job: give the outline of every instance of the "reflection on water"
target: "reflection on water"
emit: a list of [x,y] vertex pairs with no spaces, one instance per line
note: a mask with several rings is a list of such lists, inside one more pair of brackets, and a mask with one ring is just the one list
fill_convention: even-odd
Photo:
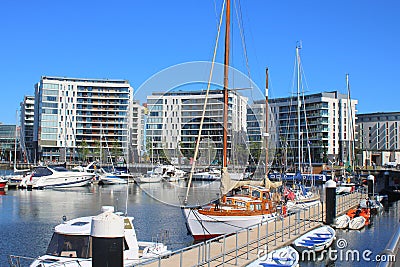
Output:
[[[145,183],[139,184],[140,188],[148,194],[148,195],[161,202],[178,207],[181,206],[186,195],[188,182],[183,180],[176,182],[167,182],[163,180],[161,183]],[[209,203],[213,200],[217,199],[219,196],[220,188],[219,190],[220,182],[218,181],[211,182],[205,181],[193,181],[189,191],[188,200],[187,206],[199,205],[203,205]]]
[[[157,201],[149,196],[135,184],[128,185],[96,186],[70,189],[46,190],[8,190],[4,196],[0,196],[0,227],[2,231],[2,238],[0,238],[0,266],[6,266],[8,254],[19,255],[32,257],[44,254],[54,228],[57,224],[61,223],[64,215],[69,219],[83,216],[96,215],[100,213],[101,206],[108,205],[114,206],[117,210],[125,212],[126,206],[128,215],[135,216],[134,224],[139,240],[150,241],[161,236],[165,237],[167,232],[169,237],[166,241],[171,249],[178,249],[191,244],[192,239],[187,233],[184,218],[179,208]],[[168,190],[160,190],[167,194],[173,194]]]

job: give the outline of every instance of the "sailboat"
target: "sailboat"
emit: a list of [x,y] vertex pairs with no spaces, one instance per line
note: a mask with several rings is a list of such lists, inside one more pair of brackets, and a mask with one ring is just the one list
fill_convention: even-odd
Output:
[[[188,196],[197,158],[205,111],[207,104],[207,98],[209,89],[208,85],[203,112],[199,129],[199,135],[197,139],[195,152],[194,156],[187,189],[187,193],[182,208],[187,224],[188,229],[195,240],[203,240],[225,234],[233,233],[259,223],[265,222],[272,220],[278,216],[276,201],[272,198],[277,195],[271,195],[270,186],[262,188],[260,181],[232,181],[231,175],[228,171],[227,145],[228,141],[228,80],[230,32],[230,0],[226,0],[225,37],[224,78],[223,96],[224,100],[223,125],[223,143],[222,164],[220,186],[220,198],[209,204],[199,207],[189,207],[187,204]],[[266,104],[268,104],[268,70],[267,68],[266,97]],[[266,171],[265,176],[266,184],[269,182]],[[272,185],[281,186],[279,183]],[[213,63],[215,60],[215,52],[214,54]],[[268,128],[267,122],[265,127]]]
[[[293,177],[293,184],[292,188],[285,187],[284,191],[284,195],[286,202],[288,212],[289,211],[304,209],[308,207],[320,203],[320,196],[318,192],[314,188],[315,183],[314,174],[308,174],[311,180],[311,190],[305,187],[304,180],[302,172],[302,148],[303,142],[301,136],[304,134],[301,130],[301,101],[300,94],[301,72],[301,68],[300,55],[299,51],[301,47],[297,44],[296,49],[297,73],[297,128],[298,156],[298,169],[297,173]],[[310,154],[310,144],[307,140],[308,154]],[[308,140],[307,127],[307,123],[306,126],[306,131],[305,133]],[[311,159],[310,159],[310,168],[312,171]]]

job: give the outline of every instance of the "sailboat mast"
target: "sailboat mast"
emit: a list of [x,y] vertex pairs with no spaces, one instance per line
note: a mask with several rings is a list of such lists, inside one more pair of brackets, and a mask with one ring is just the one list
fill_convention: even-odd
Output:
[[15,136],[14,153],[14,171],[16,170],[16,166],[17,152],[17,140],[18,124],[18,110],[16,110],[16,121],[15,132]]
[[301,106],[300,91],[301,76],[300,73],[300,60],[299,49],[301,48],[300,45],[297,45],[296,48],[297,68],[297,112],[298,132],[298,167],[300,172],[301,170],[301,132],[300,113]]
[[230,35],[230,0],[227,0],[226,9],[226,16],[225,39],[225,44],[224,67],[224,86],[223,91],[224,103],[223,126],[223,163],[222,167],[225,168],[227,167],[227,156],[228,122],[228,107],[229,109],[228,102],[228,90],[229,82],[228,78],[229,70],[229,57]]
[[265,178],[264,185],[266,185],[266,183],[268,176],[268,156],[269,158],[268,151],[268,140],[269,134],[268,130],[269,114],[268,96],[269,84],[268,68],[266,68],[266,77],[265,96],[265,138],[264,136],[265,142]]

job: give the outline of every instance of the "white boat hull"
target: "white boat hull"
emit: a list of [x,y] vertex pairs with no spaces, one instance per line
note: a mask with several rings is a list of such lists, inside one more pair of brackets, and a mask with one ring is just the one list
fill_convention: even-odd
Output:
[[351,219],[350,218],[347,214],[343,214],[345,215],[339,216],[340,217],[336,218],[335,223],[334,225],[336,229],[343,229],[347,228]]
[[186,219],[188,229],[192,235],[195,240],[202,240],[207,239],[226,234],[235,233],[233,232],[239,231],[262,222],[272,221],[277,217],[276,213],[272,214],[257,215],[249,216],[210,216],[201,214],[197,209],[183,208],[184,215]]
[[322,226],[307,233],[296,239],[293,244],[299,252],[306,251],[312,251],[319,252],[331,246],[336,234],[335,230],[329,226]]
[[300,257],[299,254],[293,247],[289,246],[285,246],[285,247],[280,248],[269,253],[265,255],[261,255],[257,260],[246,266],[248,267],[252,267],[267,266],[272,267],[277,266],[281,267],[285,266],[290,267],[298,266],[298,262]]
[[366,224],[366,220],[363,216],[359,216],[354,218],[349,222],[348,228],[352,230],[358,230],[362,229],[365,225]]
[[46,177],[42,177],[37,180],[37,181],[33,183],[32,188],[36,189],[45,188],[61,188],[80,187],[88,185],[91,183],[94,176],[94,174],[80,174],[82,175],[77,174],[79,175],[69,176],[62,176]]

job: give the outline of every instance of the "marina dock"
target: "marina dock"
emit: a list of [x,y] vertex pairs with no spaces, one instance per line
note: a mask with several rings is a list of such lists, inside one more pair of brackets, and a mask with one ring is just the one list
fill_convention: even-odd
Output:
[[[142,262],[139,266],[149,266],[153,267],[160,266],[245,266],[260,257],[276,249],[290,244],[297,238],[303,234],[315,228],[324,224],[326,213],[324,203],[309,207],[311,208],[299,210],[284,217],[271,221],[258,224],[230,235],[226,235],[202,242],[176,251],[167,258],[159,258],[155,261]],[[346,195],[337,196],[336,214],[340,215],[359,204],[360,200],[367,197],[366,192],[356,192]]]

